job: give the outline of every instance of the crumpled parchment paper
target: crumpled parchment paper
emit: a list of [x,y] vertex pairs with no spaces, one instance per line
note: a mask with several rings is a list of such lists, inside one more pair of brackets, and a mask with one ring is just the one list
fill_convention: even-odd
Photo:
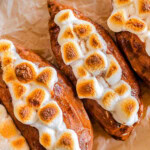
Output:
[[[46,59],[54,63],[55,63],[54,59],[51,52],[50,46],[50,42],[48,28],[48,24],[49,14],[47,8],[47,0],[0,0],[0,38],[6,38],[14,42],[18,43],[26,48],[30,49],[37,53]],[[92,120],[94,131],[94,145],[93,150],[150,150],[150,90],[142,83],[140,83],[141,90],[142,100],[144,104],[144,113],[143,118],[140,124],[135,129],[132,133],[128,140],[124,141],[119,141],[115,140],[111,137],[98,125]],[[112,8],[111,4],[111,0],[56,0],[62,3],[72,6],[78,9],[93,20],[100,24],[112,34],[108,29],[106,21],[111,12]]]

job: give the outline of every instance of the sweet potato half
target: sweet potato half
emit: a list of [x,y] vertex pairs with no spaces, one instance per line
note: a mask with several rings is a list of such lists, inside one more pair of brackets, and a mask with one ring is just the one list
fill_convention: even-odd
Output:
[[[58,104],[62,110],[63,114],[64,121],[67,127],[68,128],[74,130],[77,134],[79,142],[80,148],[83,150],[90,150],[92,149],[93,139],[93,133],[90,121],[81,101],[75,96],[73,89],[71,85],[65,77],[57,70],[58,78],[58,82],[54,85],[53,94],[53,98]],[[21,132],[22,134],[26,139],[29,145],[32,150],[42,150],[46,149],[42,147],[39,142],[39,135],[38,130],[28,125],[25,125],[18,121],[15,117],[13,112],[13,108],[11,96],[7,87],[2,78],[2,70],[0,70],[0,101],[5,107],[10,115],[14,121],[17,127]],[[17,51],[20,56],[24,59],[31,61],[34,63],[39,64],[39,67],[49,66],[53,66],[48,63],[43,61],[38,55],[30,51],[23,48],[17,47]]]
[[[62,5],[52,0],[48,0],[48,7],[50,15],[49,28],[50,35],[51,39],[51,47],[59,67],[70,79],[73,83],[75,86],[77,81],[73,73],[71,66],[68,65],[68,66],[64,64],[61,53],[61,48],[57,40],[60,29],[55,23],[54,20],[55,15],[60,11],[64,9],[71,9],[76,17],[83,20],[88,21],[93,24],[96,28],[98,33],[103,37],[107,44],[107,54],[112,54],[116,59],[119,63],[122,69],[122,80],[126,81],[131,87],[132,89],[132,96],[133,96],[138,100],[139,104],[139,110],[138,112],[139,122],[141,118],[143,109],[142,103],[140,102],[139,95],[139,87],[137,82],[132,72],[127,64],[124,59],[122,55],[111,38],[108,34],[103,28],[103,27],[96,23],[95,23],[83,15],[82,13],[75,9],[67,6]],[[102,108],[96,101],[89,99],[84,99],[83,101],[86,109],[94,119],[96,119],[101,126],[112,136],[117,139],[124,140],[128,138],[130,134],[133,129],[138,123],[136,123],[132,126],[127,126],[119,123],[114,120],[110,112],[107,111]]]

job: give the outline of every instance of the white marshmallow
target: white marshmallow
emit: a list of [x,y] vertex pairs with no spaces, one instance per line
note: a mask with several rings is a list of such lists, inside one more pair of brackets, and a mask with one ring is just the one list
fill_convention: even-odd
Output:
[[123,9],[119,9],[121,10],[114,10],[109,18],[108,17],[107,23],[108,27],[113,31],[115,32],[119,32],[123,30],[124,28],[125,23],[127,19],[127,14],[125,10]]
[[67,42],[62,45],[61,50],[62,56],[65,64],[68,65],[69,65],[79,59],[83,57],[80,47],[77,42],[73,41],[69,41],[71,42]]
[[98,82],[96,78],[94,77],[88,77],[86,78],[82,78],[78,79],[76,87],[77,93],[79,97],[79,98],[83,99],[83,98],[98,99],[102,96],[103,90],[103,86],[99,83]]
[[77,19],[75,18],[73,13],[72,10],[68,9],[64,9],[66,10],[61,10],[60,12],[55,15],[54,22],[58,25],[60,26],[71,23],[75,20]]
[[77,61],[72,65],[73,71],[74,74],[77,79],[80,78],[85,77],[89,77],[90,75],[84,66],[83,60],[79,60]]
[[118,122],[122,124],[129,125],[127,126],[131,126],[138,120],[137,116],[137,113],[139,109],[139,105],[137,100],[133,97],[131,96],[127,98],[119,101],[116,105],[115,112],[113,114],[114,119]]
[[39,132],[40,136],[40,139],[39,140],[41,145],[43,145],[46,149],[51,150],[53,150],[55,148],[53,147],[56,140],[55,133],[55,131],[49,128],[43,128],[39,130],[40,134]]
[[105,79],[110,85],[114,85],[115,84],[120,80],[122,75],[122,71],[120,67],[120,66],[116,60],[112,55],[108,55],[109,65],[107,71],[105,75]]
[[110,111],[114,111],[115,106],[119,99],[118,93],[117,95],[112,89],[106,88],[108,89],[105,89],[102,97],[99,101],[98,99],[98,102],[105,110]]
[[106,69],[108,65],[107,58],[105,54],[99,50],[97,51],[91,51],[85,56],[84,65],[87,70],[91,73],[96,76],[97,75],[101,73],[106,70]]
[[96,77],[100,85],[101,85],[105,88],[108,88],[109,87],[107,83],[106,82],[103,77],[99,76],[97,77]]
[[131,96],[131,89],[130,85],[126,82],[122,80],[119,82],[119,83],[113,86],[114,91],[119,95],[121,99],[123,99],[129,96],[130,94]]

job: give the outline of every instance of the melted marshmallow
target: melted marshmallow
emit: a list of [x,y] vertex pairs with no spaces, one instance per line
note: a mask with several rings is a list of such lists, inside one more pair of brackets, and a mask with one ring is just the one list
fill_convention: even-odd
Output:
[[7,113],[5,108],[0,103],[0,121],[1,119],[0,128],[0,146],[2,150],[29,150],[28,144],[27,144],[25,139],[24,138],[20,133],[13,122],[9,115]]
[[148,55],[149,57],[150,55],[150,45],[149,47],[150,36],[149,31],[150,33],[150,16],[149,18],[150,12],[150,8],[149,10],[150,5],[150,1],[148,0],[114,0],[113,2],[114,10],[113,10],[111,15],[108,19],[107,23],[110,29],[115,32],[126,31],[128,31],[135,34],[140,38],[142,42],[144,42],[146,46],[145,48]]
[[[122,107],[118,103],[127,97],[131,96],[131,87],[125,81],[121,80],[122,76],[122,70],[119,64],[113,55],[106,54],[107,46],[106,41],[100,36],[95,27],[92,23],[82,20],[76,18],[71,10],[65,9],[67,10],[60,11],[55,17],[55,23],[60,27],[60,31],[58,37],[58,41],[61,47],[61,52],[64,63],[71,66],[74,74],[77,80],[76,88],[79,98],[83,99],[87,98],[96,100],[98,104],[99,104],[106,110],[111,112],[114,117],[116,121],[126,125],[130,125],[134,124],[137,120],[132,118],[139,118],[136,112],[128,118],[132,120],[129,124],[129,120],[120,121],[122,116],[118,114],[120,110],[120,114],[122,110],[116,107]],[[130,25],[131,20],[130,22],[127,22],[127,15],[126,10],[121,7],[125,6],[129,6],[132,0],[126,0],[122,1],[120,0],[116,0],[115,8],[122,8],[118,11],[114,11],[112,15],[108,21],[108,25],[113,28],[116,32],[123,30],[124,28],[128,28],[128,30],[135,30],[134,23]],[[141,20],[137,19],[138,23],[142,24],[141,29],[136,31],[145,32],[147,28],[145,24]],[[57,20],[65,15],[66,13],[69,17],[61,23]],[[132,9],[130,7],[130,13]],[[116,114],[116,109],[118,110]]]
[[[51,67],[42,67],[40,68],[35,64],[29,61],[23,59],[18,55],[12,42],[5,40],[0,40],[0,56],[2,59],[3,79],[7,85],[9,89],[12,99],[14,110],[14,114],[17,119],[24,124],[30,125],[38,129],[39,133],[39,140],[41,144],[48,150],[53,149],[58,149],[54,147],[58,142],[61,135],[68,130],[63,120],[63,116],[62,111],[57,102],[51,99],[51,91],[53,91],[54,84],[58,81],[57,73],[55,69]],[[2,119],[4,123],[0,125],[0,134],[6,138],[11,139],[9,146],[13,149],[17,149],[21,150],[26,148],[26,150],[28,149],[25,143],[25,140],[21,137],[16,129],[8,119],[6,121]],[[72,149],[80,150],[77,135],[74,130],[70,130],[70,137],[66,137],[66,140],[71,140],[72,143],[76,143],[72,145]],[[5,110],[0,108],[0,118],[5,118],[7,114]],[[61,25],[66,18],[66,15],[59,19]],[[4,126],[6,129],[8,130],[4,130]]]

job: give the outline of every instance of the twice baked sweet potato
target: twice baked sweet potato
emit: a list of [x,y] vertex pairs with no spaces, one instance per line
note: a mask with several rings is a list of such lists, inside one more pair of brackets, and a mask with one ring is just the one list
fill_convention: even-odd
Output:
[[150,86],[150,55],[149,57],[145,49],[145,43],[141,41],[141,40],[137,35],[127,31],[123,31],[123,32],[116,33],[116,40],[118,45],[123,52],[126,56],[129,62],[134,70],[145,83]]
[[101,26],[96,23],[95,23],[83,15],[82,13],[75,9],[67,6],[62,5],[52,0],[49,0],[48,3],[49,12],[50,14],[49,29],[51,40],[51,47],[54,54],[59,67],[71,80],[76,87],[77,80],[74,74],[71,66],[64,63],[61,52],[61,47],[58,42],[58,37],[60,30],[59,26],[55,23],[54,19],[56,14],[62,10],[66,9],[70,9],[73,13],[76,18],[92,23],[95,27],[97,31],[103,38],[107,44],[107,49],[106,54],[111,54],[115,57],[122,69],[122,77],[121,79],[128,83],[131,86],[132,90],[132,96],[133,96],[138,100],[139,104],[138,118],[138,122],[131,126],[129,126],[121,124],[114,120],[111,113],[102,108],[95,100],[87,99],[83,100],[85,107],[92,117],[97,120],[100,125],[112,136],[117,139],[124,140],[126,140],[129,136],[134,127],[138,124],[140,120],[142,115],[143,107],[142,103],[140,102],[139,93],[139,87],[137,82],[132,72],[121,54],[113,41],[106,31]]
[[[63,118],[66,125],[68,129],[71,129],[75,131],[78,137],[79,145],[82,150],[91,150],[92,148],[93,138],[93,134],[91,125],[90,121],[81,101],[77,98],[73,91],[73,89],[71,85],[65,77],[57,70],[58,80],[54,86],[53,91],[53,96],[52,98],[57,102],[61,109],[63,113]],[[44,150],[43,146],[39,143],[39,134],[37,129],[32,127],[28,125],[23,124],[16,119],[14,115],[14,112],[12,103],[12,99],[8,88],[4,82],[2,76],[3,71],[1,69],[0,74],[0,100],[3,104],[14,121],[16,125],[22,134],[26,139],[29,145],[32,150]],[[23,59],[28,60],[34,63],[38,64],[39,67],[51,66],[53,66],[48,63],[42,60],[39,56],[32,52],[23,48],[17,46],[17,52]]]

